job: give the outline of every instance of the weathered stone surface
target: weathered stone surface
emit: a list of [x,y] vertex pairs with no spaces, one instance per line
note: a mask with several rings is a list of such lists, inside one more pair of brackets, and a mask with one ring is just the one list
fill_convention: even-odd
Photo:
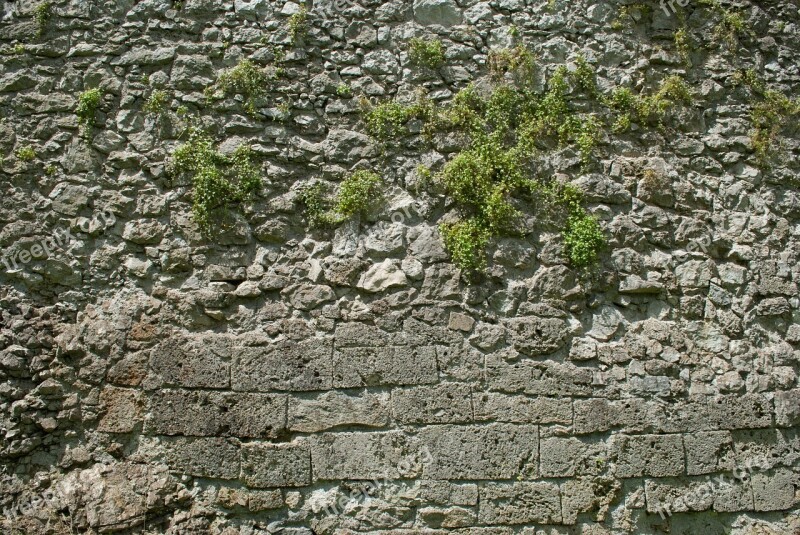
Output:
[[553,352],[565,345],[566,339],[566,324],[562,319],[554,318],[526,317],[528,318],[516,318],[510,321],[509,325],[512,335],[512,340],[516,348],[527,355],[536,356]]
[[393,432],[347,433],[329,433],[317,435],[309,439],[314,480],[363,479],[414,477],[419,476],[421,467],[412,465],[411,473],[400,470],[406,466],[401,463],[409,459],[414,459],[417,451],[408,438],[401,432]]
[[307,447],[303,444],[274,444],[250,443],[242,446],[242,478],[247,485],[255,488],[276,487],[291,487],[309,485],[311,478],[311,456]]
[[345,348],[334,350],[333,357],[333,387],[338,388],[349,388],[366,386],[427,384],[437,382],[438,376],[434,347],[419,347],[405,346],[389,347],[371,347]]
[[392,413],[396,421],[407,424],[463,423],[473,420],[471,393],[471,387],[468,385],[449,383],[432,386],[421,386],[403,389],[393,389],[392,394]]
[[489,524],[528,524],[532,523],[547,524],[556,524],[561,523],[561,507],[558,485],[547,482],[515,482],[513,483],[489,483],[481,489],[480,496],[479,518],[481,522]]
[[572,424],[572,402],[568,399],[541,397],[534,397],[507,395],[495,393],[476,393],[473,397],[473,404],[475,408],[475,420],[491,420],[516,423],[549,423]]
[[432,459],[424,468],[424,477],[436,479],[512,479],[517,477],[530,478],[536,476],[538,456],[538,428],[531,425],[491,424],[479,426],[465,426],[445,425],[422,428],[419,433],[419,440],[430,452]]
[[616,459],[616,475],[622,478],[647,476],[660,477],[680,475],[684,473],[684,453],[682,436],[677,434],[669,435],[624,435],[620,434],[615,436],[611,445],[611,456]]
[[366,393],[354,395],[340,392],[328,392],[309,398],[293,398],[289,401],[288,420],[287,428],[292,431],[307,432],[312,433],[345,426],[384,427],[389,423],[391,413],[388,393]]
[[287,396],[278,394],[248,394],[182,390],[164,390],[153,393],[150,397],[145,427],[149,432],[166,435],[211,436],[232,436],[248,438],[275,438],[285,431]]
[[231,368],[231,385],[234,390],[254,392],[276,390],[301,391],[323,390],[332,387],[332,357],[333,345],[331,340],[320,338],[311,338],[298,342],[287,340],[266,346],[244,347],[236,349]]
[[108,386],[100,393],[100,404],[104,411],[98,426],[98,430],[111,433],[125,433],[133,431],[142,420],[142,406],[141,393],[136,390]]
[[222,336],[197,338],[186,336],[175,336],[167,339],[154,348],[151,353],[150,364],[152,371],[160,377],[166,385],[170,385],[187,387],[226,388],[230,386],[230,359],[232,355],[231,342],[230,338]]
[[163,459],[175,472],[194,476],[227,479],[238,479],[240,472],[240,446],[238,442],[232,439],[214,437],[206,438],[171,437],[162,437],[160,441],[163,448]]

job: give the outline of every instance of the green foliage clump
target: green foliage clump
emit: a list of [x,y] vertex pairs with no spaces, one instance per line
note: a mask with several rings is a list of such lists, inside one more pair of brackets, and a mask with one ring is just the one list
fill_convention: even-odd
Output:
[[774,150],[774,146],[782,129],[786,125],[789,118],[800,116],[800,100],[793,100],[778,91],[768,89],[763,94],[763,99],[754,105],[751,112],[751,120],[753,124],[753,130],[751,134],[751,145],[760,163],[765,164]]
[[636,17],[646,15],[650,13],[652,9],[649,5],[642,3],[635,3],[633,4],[621,6],[618,11],[616,19],[612,21],[611,25],[614,30],[618,31],[624,28],[625,24],[636,19]]
[[349,217],[366,210],[378,197],[380,190],[381,179],[376,173],[366,170],[358,170],[344,180],[340,187],[336,204],[336,211],[346,217]]
[[40,38],[43,34],[52,15],[52,2],[48,1],[45,1],[37,5],[34,11],[34,19],[37,25],[36,36]]
[[689,64],[691,49],[691,43],[688,31],[687,31],[686,27],[681,27],[673,34],[673,38],[676,50],[685,64]]
[[305,207],[306,216],[312,227],[326,227],[338,225],[359,213],[365,213],[377,202],[381,195],[381,177],[374,172],[366,170],[357,170],[344,180],[340,186],[337,194],[332,196],[327,185],[322,182],[315,182],[301,189],[299,195],[301,201]]
[[23,162],[29,162],[33,161],[36,157],[36,153],[34,148],[30,145],[26,145],[19,148],[15,153],[17,159]]
[[245,201],[252,195],[258,191],[261,185],[261,176],[252,161],[253,155],[249,146],[241,145],[231,155],[224,155],[217,151],[210,136],[198,127],[190,127],[187,142],[177,148],[172,155],[171,168],[172,173],[177,176],[187,174],[191,176],[193,188],[193,216],[202,231],[207,234],[213,227],[212,216],[215,211]]
[[337,95],[343,98],[348,98],[352,96],[352,91],[349,85],[343,82],[337,86],[336,91]]
[[466,271],[480,271],[486,266],[485,250],[492,236],[490,232],[476,219],[467,219],[458,222],[441,224],[439,228],[444,243],[451,256],[453,262],[462,269]]
[[159,115],[164,112],[167,103],[168,95],[166,91],[160,90],[154,90],[148,98],[143,108],[144,112],[151,115]]
[[257,99],[266,95],[269,85],[273,78],[263,69],[258,67],[250,60],[242,59],[236,66],[223,72],[218,78],[215,84],[206,89],[206,93],[209,98],[220,98],[224,96],[241,95],[244,99],[246,111],[250,114],[255,114]]
[[560,197],[560,204],[564,206],[568,212],[566,224],[563,234],[563,239],[566,253],[572,265],[578,268],[584,268],[592,265],[597,261],[599,253],[607,244],[606,238],[597,219],[588,213],[582,205],[582,194],[575,188],[568,187],[568,191]]
[[669,111],[679,105],[692,104],[694,97],[686,82],[679,75],[673,75],[664,79],[656,92],[650,95],[635,95],[629,88],[617,88],[605,99],[606,105],[618,114],[613,126],[614,131],[619,132],[626,131],[634,121],[655,123],[662,125]]
[[753,32],[748,25],[744,17],[741,13],[727,9],[721,5],[720,0],[699,0],[699,4],[707,7],[719,17],[719,21],[715,27],[714,36],[716,41],[720,42],[725,42],[729,48],[736,48],[739,38],[746,35],[753,35]]
[[303,5],[298,12],[291,15],[288,20],[287,26],[290,39],[292,45],[296,45],[299,39],[305,36],[308,30],[307,25],[307,21],[308,13],[306,8]]
[[384,141],[394,138],[404,133],[405,124],[415,118],[423,118],[430,114],[430,103],[421,98],[416,103],[408,105],[393,101],[386,101],[374,106],[365,100],[361,100],[367,132],[376,139]]
[[443,64],[445,60],[444,49],[442,42],[438,39],[427,40],[419,38],[412,38],[409,43],[409,60],[410,64],[434,69]]
[[86,129],[90,128],[94,120],[95,113],[102,100],[103,92],[98,88],[91,88],[81,93],[78,98],[78,104],[76,109],[76,113],[79,123]]
[[488,57],[488,64],[490,75],[494,81],[501,81],[507,73],[510,73],[524,79],[529,79],[533,74],[535,66],[535,60],[533,55],[528,49],[521,45],[518,45],[512,48],[495,49],[490,51]]

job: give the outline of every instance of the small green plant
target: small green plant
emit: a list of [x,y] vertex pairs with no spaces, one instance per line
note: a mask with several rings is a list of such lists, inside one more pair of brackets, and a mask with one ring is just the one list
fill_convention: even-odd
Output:
[[774,147],[782,129],[790,118],[800,116],[800,100],[793,100],[778,91],[767,89],[763,94],[763,99],[752,106],[751,119],[753,127],[751,134],[751,144],[757,158],[762,165],[766,164],[774,151]]
[[171,161],[171,171],[176,177],[186,173],[191,176],[193,188],[193,216],[198,225],[204,233],[208,234],[213,228],[212,215],[217,211],[245,201],[259,190],[261,183],[260,174],[252,162],[252,151],[248,145],[240,145],[231,155],[223,155],[215,149],[212,139],[206,132],[195,126],[191,126],[188,131],[188,140],[174,151]]
[[305,208],[306,216],[311,226],[318,227],[328,227],[337,225],[360,213],[365,213],[376,204],[380,197],[381,177],[375,173],[367,170],[357,170],[344,180],[335,196],[331,196],[329,188],[324,182],[315,182],[302,188],[299,193],[299,197]]
[[274,78],[263,69],[258,67],[249,60],[243,59],[234,67],[223,72],[218,78],[215,84],[206,89],[206,94],[209,99],[220,98],[224,96],[241,95],[244,99],[245,110],[251,115],[255,114],[257,99],[262,97],[267,93],[269,85]]
[[291,15],[289,18],[287,23],[290,40],[293,46],[297,44],[298,40],[306,35],[308,30],[307,25],[307,19],[308,15],[306,7],[302,6],[298,12]]
[[419,99],[417,103],[405,105],[391,100],[372,106],[367,100],[362,100],[362,106],[367,132],[372,136],[379,140],[385,141],[403,134],[406,123],[415,118],[423,118],[429,116],[431,104],[423,99]]
[[78,98],[78,104],[76,110],[79,124],[85,129],[91,128],[95,115],[97,109],[102,101],[103,93],[99,88],[91,88],[81,93]]
[[36,33],[37,37],[41,37],[43,35],[46,28],[52,15],[52,3],[49,1],[45,1],[37,5],[34,11],[34,17],[37,27]]
[[679,29],[674,33],[673,38],[676,50],[685,64],[689,64],[691,49],[691,44],[689,34],[685,26]]
[[36,157],[36,153],[34,148],[30,145],[26,145],[19,148],[15,153],[17,159],[23,162],[29,162],[33,161]]
[[533,54],[521,44],[511,48],[494,49],[489,51],[488,58],[488,62],[489,72],[492,79],[497,82],[502,81],[508,72],[522,80],[530,80],[534,72],[535,66],[535,60]]
[[346,217],[349,217],[359,213],[365,212],[378,198],[380,191],[381,177],[375,173],[367,170],[358,170],[352,174],[342,182],[337,196],[336,211]]
[[445,60],[444,49],[442,42],[438,39],[427,40],[419,38],[412,38],[409,43],[409,60],[410,64],[434,69],[443,64]]
[[699,0],[699,5],[706,6],[719,17],[719,21],[716,26],[714,32],[714,37],[717,42],[725,42],[731,49],[736,48],[740,37],[748,35],[752,36],[754,33],[749,27],[742,13],[730,10],[722,6],[719,0]]
[[612,28],[617,31],[622,30],[625,26],[625,24],[634,21],[639,17],[647,15],[651,12],[651,7],[643,3],[637,3],[621,6],[618,11],[616,19],[611,22]]
[[47,176],[52,176],[56,174],[57,172],[57,166],[54,164],[50,164],[45,167],[44,171]]
[[572,80],[582,89],[588,94],[593,96],[597,94],[597,87],[595,70],[588,62],[582,54],[576,58],[576,68],[571,74]]
[[168,98],[167,92],[162,90],[154,90],[148,98],[143,108],[144,112],[149,115],[160,115],[165,111]]
[[655,123],[662,126],[669,111],[676,106],[689,104],[693,102],[694,96],[685,81],[679,75],[671,75],[662,81],[657,91],[650,95],[635,95],[629,88],[616,88],[611,95],[604,99],[607,106],[618,114],[612,128],[617,132],[626,131],[634,121]]
[[352,95],[352,91],[349,85],[343,82],[337,86],[336,91],[337,95],[343,98],[350,98]]
[[599,251],[606,246],[605,236],[596,218],[588,214],[582,207],[574,211],[569,215],[563,237],[566,252],[571,264],[579,268],[585,268],[597,262]]

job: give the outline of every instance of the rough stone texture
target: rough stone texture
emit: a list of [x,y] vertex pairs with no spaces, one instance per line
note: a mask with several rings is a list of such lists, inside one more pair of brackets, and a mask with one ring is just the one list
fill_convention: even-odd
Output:
[[[15,0],[0,7],[0,533],[109,533],[343,535],[557,535],[678,534],[787,535],[800,533],[800,201],[800,148],[794,116],[775,132],[776,157],[763,166],[753,153],[751,113],[764,98],[739,80],[751,68],[771,88],[795,98],[800,77],[797,4],[788,0],[720,2],[741,15],[750,32],[735,32],[707,2],[658,3],[528,0],[321,0],[308,3],[304,29],[292,37],[289,26],[304,19],[298,0],[162,1]],[[606,116],[594,155],[585,162],[575,150],[543,139],[536,173],[579,186],[609,241],[597,265],[583,272],[567,263],[563,241],[545,210],[516,199],[523,216],[519,235],[490,241],[486,273],[469,277],[451,263],[438,227],[456,216],[456,207],[420,177],[420,163],[437,173],[460,146],[456,135],[426,136],[417,120],[382,145],[366,134],[360,100],[413,102],[421,89],[439,110],[469,83],[480,89],[501,82],[503,62],[519,43],[534,52],[533,86],[542,89],[560,64],[574,71],[585,56],[603,93],[621,85],[646,94],[672,73],[684,76],[692,92],[691,104],[669,107],[663,126],[641,118],[627,132],[611,135]],[[191,215],[195,189],[189,177],[173,174],[171,155],[196,120],[227,155],[242,143],[251,146],[262,186],[254,197],[223,210],[213,233],[204,236]],[[299,193],[310,180],[337,186],[354,169],[372,169],[381,176],[381,205],[332,228],[309,228]],[[247,112],[242,94],[210,100],[204,90],[243,58],[275,74]],[[414,37],[441,40],[446,60],[434,69],[413,64],[409,48]],[[75,115],[80,93],[98,86],[103,95],[87,129]],[[572,82],[567,97],[578,110],[590,109]],[[157,90],[165,92],[163,111],[144,111]],[[688,55],[675,45],[684,28]],[[30,162],[18,156],[29,145],[36,154]]]

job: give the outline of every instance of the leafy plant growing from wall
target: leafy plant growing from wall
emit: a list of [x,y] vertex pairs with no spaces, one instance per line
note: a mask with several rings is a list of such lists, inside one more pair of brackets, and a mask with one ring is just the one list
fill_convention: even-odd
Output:
[[228,155],[220,153],[215,147],[209,134],[195,125],[188,128],[188,140],[174,151],[171,161],[171,172],[176,176],[187,175],[191,177],[193,192],[193,216],[198,225],[205,234],[209,234],[214,228],[214,214],[218,211],[242,203],[259,191],[261,184],[261,176],[253,161],[252,149],[246,145],[241,145]]
[[445,63],[445,49],[440,39],[433,39],[427,40],[419,38],[412,38],[409,42],[409,60],[412,65],[420,66],[434,69]]
[[34,7],[34,19],[36,23],[36,34],[37,38],[43,35],[52,16],[52,3],[49,1],[45,1]]
[[103,93],[99,88],[91,88],[81,93],[78,98],[78,104],[76,110],[78,121],[85,133],[89,132],[92,126],[97,109],[102,101]]
[[347,177],[341,184],[336,195],[331,195],[328,185],[322,182],[315,182],[302,188],[300,192],[300,200],[304,204],[306,216],[311,225],[317,227],[326,227],[338,225],[358,214],[365,214],[378,203],[381,196],[381,177],[370,170],[357,170]]
[[206,97],[210,100],[239,95],[243,97],[245,110],[248,114],[255,115],[257,100],[266,95],[271,83],[275,78],[275,74],[269,74],[267,70],[259,67],[249,60],[243,58],[236,66],[221,73],[218,77],[216,83],[206,89]]

